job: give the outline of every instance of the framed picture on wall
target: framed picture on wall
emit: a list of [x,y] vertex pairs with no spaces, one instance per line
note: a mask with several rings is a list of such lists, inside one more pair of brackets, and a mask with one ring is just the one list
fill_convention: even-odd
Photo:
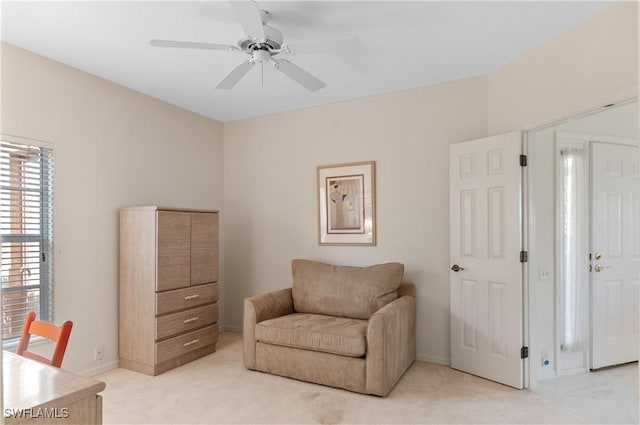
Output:
[[365,245],[372,246],[376,245],[375,202],[375,161],[362,162],[317,166],[317,179],[319,206],[319,245]]

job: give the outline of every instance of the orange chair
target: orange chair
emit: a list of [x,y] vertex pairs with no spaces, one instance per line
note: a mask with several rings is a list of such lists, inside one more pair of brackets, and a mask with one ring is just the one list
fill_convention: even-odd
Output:
[[[24,325],[16,353],[25,357],[56,367],[60,368],[63,360],[73,323],[70,321],[66,321],[60,326],[47,322],[35,320],[36,312],[30,312],[26,315]],[[31,335],[41,336],[50,340],[56,343],[52,359],[51,360],[27,350]]]

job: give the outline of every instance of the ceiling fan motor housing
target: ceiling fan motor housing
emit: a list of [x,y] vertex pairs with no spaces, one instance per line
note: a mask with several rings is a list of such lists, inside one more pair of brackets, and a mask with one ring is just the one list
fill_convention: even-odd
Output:
[[268,25],[264,25],[265,40],[255,40],[249,37],[241,39],[238,43],[239,48],[244,51],[249,53],[258,50],[279,50],[282,46],[284,39],[282,33],[277,29]]

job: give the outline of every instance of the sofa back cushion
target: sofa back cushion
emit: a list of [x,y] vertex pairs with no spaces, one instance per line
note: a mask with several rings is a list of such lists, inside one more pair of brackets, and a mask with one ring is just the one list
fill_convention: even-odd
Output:
[[397,291],[403,277],[404,265],[400,263],[390,263],[364,267],[335,266],[314,261],[297,259],[292,262],[293,281],[292,296],[295,311],[301,313],[323,314],[334,316],[368,320],[370,316],[384,306],[398,297]]

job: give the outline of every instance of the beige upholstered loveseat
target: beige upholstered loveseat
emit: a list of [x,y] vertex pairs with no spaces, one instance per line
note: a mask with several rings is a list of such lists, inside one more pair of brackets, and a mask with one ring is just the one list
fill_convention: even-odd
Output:
[[415,359],[415,294],[413,284],[401,284],[404,268],[401,263],[390,263],[361,268],[330,265],[307,260],[292,260],[293,287],[245,299],[244,310],[244,363],[247,368],[367,394],[386,396]]

